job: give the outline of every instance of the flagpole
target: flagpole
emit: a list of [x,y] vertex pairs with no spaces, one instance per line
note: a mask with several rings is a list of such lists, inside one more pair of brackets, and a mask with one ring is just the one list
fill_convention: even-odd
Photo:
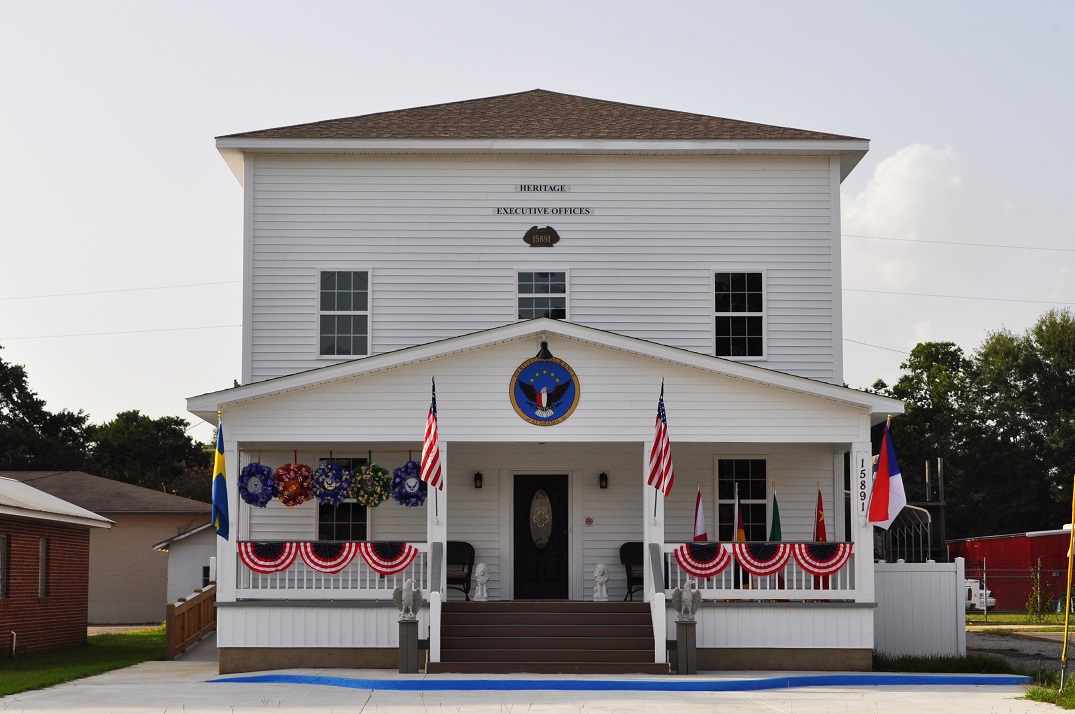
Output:
[[1069,638],[1070,627],[1073,551],[1075,547],[1075,478],[1073,478],[1072,509],[1071,534],[1069,538],[1069,543],[1067,569],[1067,577],[1065,607],[1064,639],[1061,656],[1061,667],[1059,692],[1063,690],[1067,665],[1067,650]]

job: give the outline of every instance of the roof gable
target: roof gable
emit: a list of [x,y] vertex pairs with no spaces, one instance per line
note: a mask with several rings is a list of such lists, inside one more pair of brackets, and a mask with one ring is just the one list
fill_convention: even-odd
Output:
[[0,476],[15,480],[89,510],[98,513],[208,513],[211,508],[210,504],[78,471],[26,471],[22,472],[0,472]]
[[864,141],[858,138],[596,99],[536,89],[526,92],[363,115],[227,135],[219,139],[421,139],[616,140],[837,141],[847,140]]
[[0,513],[38,519],[95,527],[110,528],[112,522],[104,517],[15,479],[0,477]]

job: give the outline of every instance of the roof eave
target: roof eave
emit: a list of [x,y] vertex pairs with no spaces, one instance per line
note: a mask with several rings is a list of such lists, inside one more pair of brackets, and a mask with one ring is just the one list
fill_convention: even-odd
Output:
[[97,519],[72,515],[6,505],[0,505],[0,515],[7,515],[25,518],[82,526],[104,528],[110,529],[116,522],[103,517]]

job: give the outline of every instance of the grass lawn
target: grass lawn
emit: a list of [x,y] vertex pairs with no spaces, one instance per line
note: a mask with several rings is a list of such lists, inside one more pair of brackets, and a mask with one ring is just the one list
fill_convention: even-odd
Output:
[[[1038,618],[1033,618],[1024,613],[989,613],[987,618],[983,613],[967,613],[966,618],[966,625],[995,627],[999,629],[1016,626],[1022,629],[1032,629],[1040,631],[1063,631],[1064,625],[1064,613],[1047,613]],[[1075,616],[1071,617],[1071,629],[1075,632]]]
[[85,645],[73,648],[39,654],[0,658],[0,696],[47,687],[148,661],[164,659],[165,629],[161,627],[113,634],[101,634],[88,637]]

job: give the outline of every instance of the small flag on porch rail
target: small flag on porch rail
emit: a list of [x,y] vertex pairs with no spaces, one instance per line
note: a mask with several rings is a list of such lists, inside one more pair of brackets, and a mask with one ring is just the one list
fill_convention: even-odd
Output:
[[437,411],[435,389],[435,380],[432,380],[432,389],[431,404],[428,412],[423,442],[422,457],[420,475],[421,480],[439,490],[443,490],[442,472],[439,449]]
[[697,542],[703,542],[709,540],[704,514],[703,505],[703,501],[699,483],[697,492],[695,509],[694,530],[693,540]]
[[778,507],[776,490],[774,481],[772,488],[772,504],[771,527],[768,541],[782,541],[782,532],[779,509]]
[[221,417],[218,413],[218,422],[216,452],[214,460],[214,472],[212,486],[212,522],[218,536],[229,540],[229,515],[224,446],[224,437]]
[[868,515],[868,522],[887,530],[907,503],[902,478],[890,436],[890,419],[886,424],[882,444],[874,474],[874,480]]
[[669,494],[674,480],[674,475],[667,428],[667,420],[664,402],[664,384],[662,380],[655,424],[655,433],[649,460],[649,471],[647,483],[663,493],[666,498]]
[[824,513],[824,508],[821,489],[819,483],[818,488],[817,500],[815,514],[815,521],[813,537],[814,542],[827,542],[827,532]]

